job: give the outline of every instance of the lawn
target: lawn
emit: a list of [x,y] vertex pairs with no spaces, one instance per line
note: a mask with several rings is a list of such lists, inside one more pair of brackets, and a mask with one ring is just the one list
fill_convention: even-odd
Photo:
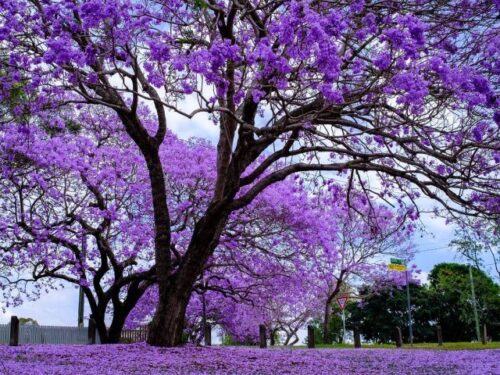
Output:
[[[458,342],[444,343],[441,347],[436,343],[414,343],[413,348],[407,344],[403,345],[403,349],[409,349],[454,350],[479,350],[496,349],[500,349],[500,342],[490,342],[485,345],[479,342]],[[362,348],[375,349],[394,349],[396,345],[392,344],[364,344]],[[316,347],[324,349],[328,348],[331,349],[349,349],[354,346],[351,344],[338,344],[332,345],[320,344]],[[299,346],[299,348],[306,348],[306,346]]]
[[204,348],[189,346],[180,348],[166,349],[153,348],[143,344],[94,346],[77,345],[69,346],[45,345],[12,347],[0,346],[0,374],[27,374],[31,375],[44,374],[180,374],[184,375],[199,374],[263,375],[290,374],[298,375],[319,374],[385,374],[418,374],[495,375],[500,373],[500,350],[489,349],[478,351],[464,350],[460,351],[363,349],[341,350],[335,349],[295,350],[279,348],[265,350],[245,347],[220,347]]

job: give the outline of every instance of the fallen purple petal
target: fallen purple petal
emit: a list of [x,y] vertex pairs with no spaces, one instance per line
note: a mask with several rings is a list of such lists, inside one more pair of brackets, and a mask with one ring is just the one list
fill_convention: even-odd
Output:
[[296,349],[262,349],[239,347],[220,347],[206,348],[190,346],[170,349],[155,348],[142,344],[127,345],[60,346],[54,345],[24,346],[16,347],[0,346],[0,373],[5,374],[138,374],[232,374],[236,375],[307,374],[446,374],[488,375],[500,374],[500,350],[451,351],[367,349],[352,350],[340,349],[318,349],[314,350]]

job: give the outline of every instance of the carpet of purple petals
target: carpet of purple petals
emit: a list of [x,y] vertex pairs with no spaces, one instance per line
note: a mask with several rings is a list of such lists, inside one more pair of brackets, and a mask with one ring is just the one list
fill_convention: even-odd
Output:
[[500,350],[457,351],[405,350],[370,349],[352,350],[319,349],[313,350],[270,349],[266,350],[238,347],[210,348],[188,347],[169,349],[150,348],[144,344],[129,345],[60,346],[54,345],[22,346],[18,347],[0,346],[0,374],[31,374],[158,374],[236,374],[240,375],[295,374],[301,375],[312,374],[457,374],[475,375],[500,374]]

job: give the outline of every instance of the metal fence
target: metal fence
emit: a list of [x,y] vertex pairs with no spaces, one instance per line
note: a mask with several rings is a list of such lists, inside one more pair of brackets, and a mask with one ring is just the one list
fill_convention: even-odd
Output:
[[123,343],[133,343],[146,341],[147,337],[147,328],[143,327],[141,327],[141,328],[133,330],[123,330],[121,334],[121,338],[120,342]]
[[[21,325],[19,327],[19,344],[88,344],[88,327],[75,327],[53,326]],[[10,334],[10,324],[5,325],[0,325],[0,344],[9,344]],[[101,343],[97,334],[96,343]]]
[[0,344],[9,344],[10,336],[10,325],[5,324],[7,325],[0,324]]

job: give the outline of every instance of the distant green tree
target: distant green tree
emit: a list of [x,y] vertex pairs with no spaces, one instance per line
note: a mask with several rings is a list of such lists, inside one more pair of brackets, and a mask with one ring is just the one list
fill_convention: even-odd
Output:
[[20,122],[27,121],[29,117],[27,113],[26,105],[29,100],[29,97],[26,93],[25,88],[26,82],[18,72],[13,73],[9,68],[8,59],[8,51],[0,47],[0,92],[4,92],[1,79],[5,77],[14,78],[11,86],[8,91],[8,96],[2,98],[0,102],[0,124],[7,123],[14,120]]
[[[467,341],[475,338],[473,310],[469,272],[468,266],[463,264],[449,263],[442,263],[435,266],[429,275],[430,291],[429,309],[443,329],[443,337],[445,341]],[[500,287],[486,274],[473,266],[472,270],[480,324],[487,324],[494,339],[498,339],[499,335],[493,324],[500,320]]]
[[[452,342],[473,340],[476,336],[468,265],[449,263],[442,263],[435,266],[429,274],[429,285],[423,286],[410,284],[412,307],[414,342],[433,342],[437,341],[436,332],[436,325],[441,325],[444,341]],[[347,307],[347,319],[348,329],[353,329],[356,325],[365,339],[381,343],[394,342],[397,326],[401,327],[404,341],[408,342],[408,326],[406,296],[405,289],[399,289],[395,287],[389,287],[374,293],[370,293],[371,287],[367,286],[360,290],[360,294],[368,296],[359,303],[350,303]],[[500,320],[500,287],[486,274],[477,268],[473,268],[473,274],[480,325],[486,324],[488,328],[488,334],[495,340],[500,340],[500,334],[498,324]]]
[[[385,343],[394,342],[396,338],[396,327],[400,327],[403,334],[403,341],[409,342],[406,290],[395,287],[388,287],[375,293],[370,293],[370,287],[365,287],[359,291],[364,295],[369,295],[359,303],[349,303],[347,307],[347,329],[353,329],[356,325],[360,330],[360,332],[364,339],[380,343]],[[414,284],[410,284],[410,288],[412,303],[413,331],[415,342],[435,341],[435,331],[431,314],[428,308],[428,303],[429,291],[427,287]]]
[[25,318],[21,317],[20,319],[19,317],[19,324],[22,325],[30,325],[39,326],[39,324],[36,319],[30,318]]
[[315,334],[315,342],[319,344],[330,344],[335,343],[339,344],[342,343],[342,326],[341,311],[336,304],[332,306],[329,322],[328,337],[326,341],[323,334],[323,318],[319,318],[314,320],[310,323],[314,328]]
[[[8,51],[0,47],[0,92],[4,92],[1,79],[4,77],[9,77],[10,81],[14,82],[8,91],[8,97],[4,97],[0,102],[0,125],[14,121],[18,123],[27,123],[34,120],[31,115],[30,110],[30,104],[36,98],[35,94],[27,90],[28,80],[17,72],[13,72],[9,69],[8,58]],[[55,135],[65,131],[75,134],[81,130],[82,125],[70,118],[63,118],[64,124],[64,129],[55,125],[49,120],[39,125],[50,135]]]

